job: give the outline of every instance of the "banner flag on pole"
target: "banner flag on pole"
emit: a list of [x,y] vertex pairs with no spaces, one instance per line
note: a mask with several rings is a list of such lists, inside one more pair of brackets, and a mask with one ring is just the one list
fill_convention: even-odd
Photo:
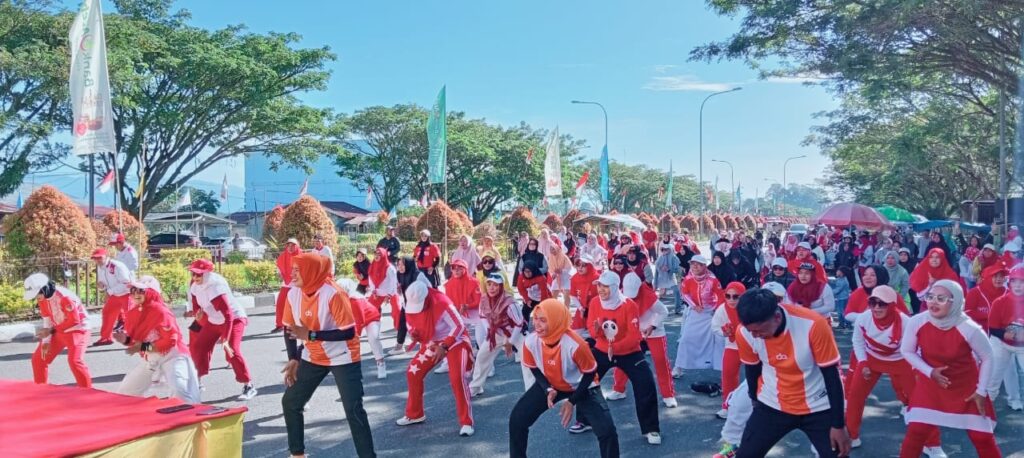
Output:
[[364,206],[368,208],[372,203],[373,193],[373,188],[371,184],[368,188],[368,189]]
[[442,86],[435,103],[428,117],[427,132],[429,146],[428,167],[428,182],[432,184],[445,182],[446,176],[446,87]]
[[605,144],[602,151],[600,162],[600,190],[602,202],[607,203],[609,199],[609,184],[610,180],[609,173],[608,153],[607,144]]
[[112,187],[114,179],[114,170],[112,169],[106,174],[99,184],[98,189],[100,193],[105,193],[109,191]]
[[190,188],[184,188],[185,193],[180,196],[178,201],[175,206],[176,210],[187,206],[191,206],[192,204]]
[[309,181],[308,177],[307,177],[299,191],[299,196],[301,197],[307,194],[308,192],[308,187]]
[[220,197],[222,201],[227,202],[228,200],[228,184],[227,175],[225,174],[223,178]]
[[589,171],[585,171],[578,181],[575,188],[575,196],[579,197],[583,189],[589,178]]
[[673,183],[674,179],[673,174],[673,168],[671,160],[670,163],[670,168],[668,174],[668,183],[666,191],[666,208],[670,208],[673,207]]
[[103,20],[100,0],[84,0],[72,24],[69,34],[69,46],[71,50],[71,65],[69,82],[73,119],[72,130],[74,155],[87,155],[104,152],[109,153],[117,153],[114,131],[114,119],[112,111]]
[[549,139],[546,149],[545,168],[545,197],[562,197],[561,159],[560,154],[560,139],[557,125]]
[[19,190],[17,199],[16,203],[16,207],[19,211],[23,206],[23,201],[22,194],[21,190]]
[[135,199],[142,199],[142,197],[144,190],[145,177],[144,176],[144,170],[140,168],[139,174],[140,176],[139,181],[138,188],[135,194]]

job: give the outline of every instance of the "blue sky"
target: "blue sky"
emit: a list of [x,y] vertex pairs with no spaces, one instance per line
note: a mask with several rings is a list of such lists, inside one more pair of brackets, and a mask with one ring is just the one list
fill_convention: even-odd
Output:
[[[809,183],[822,176],[829,161],[815,150],[799,145],[816,121],[813,114],[837,106],[826,90],[789,81],[758,81],[757,73],[740,62],[703,63],[686,61],[690,50],[699,44],[727,37],[739,28],[736,20],[716,16],[698,0],[629,2],[601,0],[491,2],[467,1],[344,2],[247,0],[182,0],[174,6],[192,11],[192,24],[209,29],[244,23],[254,32],[295,32],[302,35],[302,47],[328,46],[339,58],[329,65],[333,75],[326,91],[301,96],[310,104],[349,113],[363,107],[413,102],[428,107],[442,84],[447,84],[448,108],[504,125],[525,121],[536,127],[554,128],[588,141],[587,156],[598,157],[603,140],[603,119],[598,107],[569,104],[572,99],[601,101],[608,110],[610,154],[614,160],[666,168],[672,159],[676,172],[698,174],[698,112],[701,100],[713,91],[741,85],[744,90],[714,98],[706,104],[704,116],[704,180],[712,183],[718,174],[720,189],[729,187],[729,168],[710,159],[730,160],[746,197],[781,179],[784,158],[807,153],[807,158],[790,162],[787,178],[790,183]],[[202,175],[203,181],[218,183],[225,172],[233,183],[242,183],[241,168],[226,164]],[[114,7],[104,0],[106,11]]]

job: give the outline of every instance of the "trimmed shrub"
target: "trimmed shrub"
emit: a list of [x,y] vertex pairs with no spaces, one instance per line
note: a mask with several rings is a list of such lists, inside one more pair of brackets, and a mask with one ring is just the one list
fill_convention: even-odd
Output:
[[727,226],[725,220],[721,214],[715,214],[711,217],[712,223],[714,228],[720,231],[727,230]]
[[275,287],[280,284],[280,279],[275,262],[265,261],[256,262],[252,261],[245,261],[244,267],[248,282],[251,286],[268,287]]
[[[123,230],[127,242],[134,247],[140,253],[146,253],[146,241],[148,238],[148,234],[143,225],[133,216],[129,213],[122,210],[116,210],[103,217],[101,221],[109,233],[116,233]],[[105,243],[109,243],[109,236]],[[141,230],[141,239],[140,236],[140,228]]]
[[159,281],[164,294],[169,297],[179,297],[185,294],[188,283],[189,285],[190,277],[188,270],[181,265],[172,263],[159,262],[161,263],[151,263],[140,268],[140,275],[151,275]]
[[511,237],[511,234],[517,234],[525,231],[532,237],[538,236],[540,232],[540,228],[531,211],[526,206],[520,206],[511,213],[504,222],[504,228],[500,223],[498,228],[502,232]]
[[459,212],[452,209],[442,201],[439,200],[434,202],[418,220],[416,228],[417,233],[412,240],[418,240],[418,232],[426,229],[430,231],[432,236],[432,240],[438,243],[443,243],[445,235],[445,224],[447,220],[447,246],[454,246],[461,235],[472,233],[472,226],[467,224],[468,218],[464,214],[460,216]]
[[32,302],[23,300],[23,290],[20,285],[13,285],[0,283],[0,316],[13,316],[23,314],[31,310],[36,305]]
[[400,240],[411,241],[417,240],[417,231],[416,229],[419,217],[415,216],[404,216],[398,219],[396,227],[396,235]]
[[108,245],[110,237],[112,233],[107,226],[103,224],[101,220],[93,219],[88,219],[93,230],[95,238],[94,243],[96,247],[105,247]]
[[571,232],[575,234],[581,232],[583,224],[581,223],[576,223],[575,220],[585,216],[580,210],[574,208],[570,210],[563,216],[562,221],[564,225],[570,228]]
[[715,228],[715,224],[713,220],[710,216],[706,215],[701,215],[699,222],[702,227],[703,231],[703,235],[710,234],[711,230]]
[[241,264],[248,259],[248,253],[241,251],[232,251],[227,254],[226,259],[227,264]]
[[277,244],[282,244],[284,240],[280,239],[278,232],[280,229],[282,220],[285,213],[285,208],[280,205],[276,205],[270,212],[266,214],[263,229],[263,239],[268,242],[273,242]]
[[676,219],[670,214],[665,214],[661,219],[658,225],[659,231],[664,232],[677,233],[681,231],[680,225]]
[[211,253],[208,249],[200,248],[183,248],[173,249],[169,248],[160,250],[160,264],[172,264],[178,266],[186,266],[197,259],[212,259]]
[[542,224],[552,231],[557,231],[562,225],[562,220],[557,214],[551,213],[543,220]]
[[96,240],[92,225],[82,211],[72,200],[52,186],[46,185],[33,192],[24,203],[21,209],[4,219],[3,225],[10,254],[18,258],[32,257],[41,258],[54,258],[65,256],[76,258],[85,258],[90,255]]
[[234,264],[221,264],[217,272],[225,278],[232,289],[238,289],[247,288],[250,286],[244,265]]
[[644,223],[644,225],[648,227],[653,226],[657,227],[659,222],[657,218],[647,213],[641,212],[637,217],[640,221]]
[[291,238],[297,239],[302,247],[312,247],[314,236],[318,234],[323,236],[325,243],[335,252],[338,247],[338,237],[333,223],[317,200],[311,196],[305,195],[287,207],[278,230],[275,236],[279,243]]
[[479,225],[475,227],[472,236],[474,240],[479,241],[488,236],[494,238],[492,239],[497,239],[497,230],[493,223],[488,222],[484,222]]
[[690,231],[695,234],[698,230],[698,219],[694,215],[690,214],[686,214],[680,218],[679,224],[682,228]]

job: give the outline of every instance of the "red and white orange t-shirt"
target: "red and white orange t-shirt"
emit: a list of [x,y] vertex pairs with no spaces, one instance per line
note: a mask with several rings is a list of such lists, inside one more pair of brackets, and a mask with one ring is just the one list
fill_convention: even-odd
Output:
[[755,338],[745,327],[741,327],[736,339],[740,360],[745,364],[754,365],[762,362],[762,377],[759,383],[758,400],[770,407],[792,415],[802,415],[828,410],[830,406],[823,376],[819,368],[840,363],[840,355],[829,324],[823,316],[811,310],[782,303],[781,307],[785,317],[785,330],[780,336],[768,339]]
[[[574,390],[581,380],[583,373],[595,371],[597,367],[597,363],[586,342],[574,339],[569,333],[564,334],[558,344],[553,346],[546,345],[534,332],[527,336],[523,346],[524,351],[522,363],[527,368],[539,368],[553,389],[563,392],[569,392]],[[539,355],[542,364],[538,365],[537,360]]]
[[[356,326],[351,305],[346,294],[334,285],[327,283],[312,297],[307,297],[300,288],[291,288],[288,293],[288,303],[291,313],[284,314],[283,321],[286,325],[300,324],[311,331],[332,330],[346,330]],[[352,363],[360,361],[360,339],[355,338],[345,341],[321,341],[305,342],[302,358],[311,363],[322,366],[332,366]]]

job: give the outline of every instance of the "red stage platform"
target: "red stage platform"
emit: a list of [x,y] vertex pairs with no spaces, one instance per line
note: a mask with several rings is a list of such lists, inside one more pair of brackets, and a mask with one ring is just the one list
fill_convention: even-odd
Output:
[[207,416],[197,414],[214,407],[201,405],[189,410],[167,414],[156,413],[157,409],[182,404],[176,400],[125,396],[97,390],[74,387],[35,384],[30,381],[0,380],[0,457],[62,457],[66,456],[143,457],[241,457],[243,407]]

